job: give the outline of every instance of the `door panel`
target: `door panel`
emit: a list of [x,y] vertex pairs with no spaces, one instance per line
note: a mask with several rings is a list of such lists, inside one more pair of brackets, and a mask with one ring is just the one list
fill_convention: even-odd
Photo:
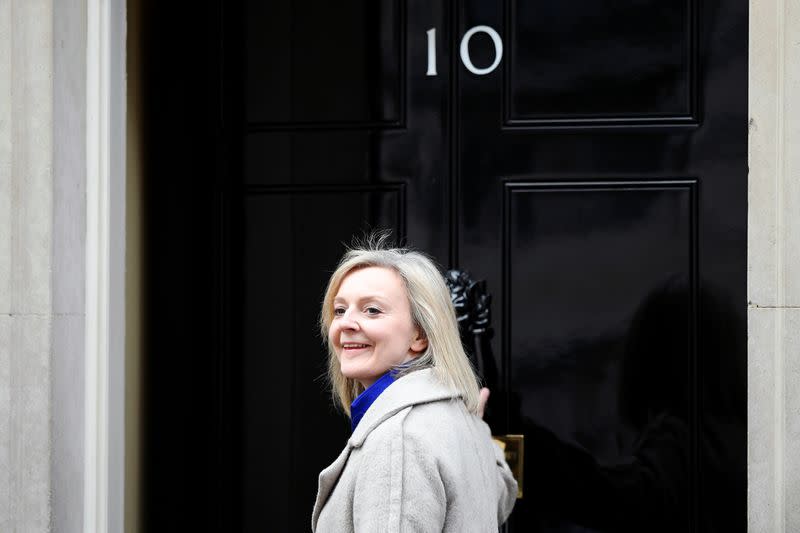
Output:
[[696,54],[695,25],[695,2],[691,0],[662,2],[625,0],[616,2],[573,1],[568,8],[557,3],[505,0],[508,49],[505,92],[508,104],[504,117],[507,126],[574,125],[578,123],[597,125],[645,123],[677,123],[694,121],[696,80],[694,68]]
[[245,87],[246,116],[249,127],[285,125],[290,128],[301,124],[316,128],[322,127],[399,125],[402,121],[405,101],[404,42],[406,36],[404,2],[400,0],[375,2],[366,0],[342,4],[313,1],[282,0],[275,2],[247,2],[245,17],[246,74]]
[[[691,312],[689,292],[683,291],[668,311],[642,305],[655,290],[692,279],[696,230],[692,225],[696,184],[692,181],[597,181],[591,182],[550,182],[506,183],[504,226],[504,289],[502,297],[506,311],[504,364],[513,402],[509,413],[512,432],[535,436],[546,428],[562,442],[548,446],[530,440],[525,483],[530,496],[519,501],[514,514],[514,531],[540,521],[542,530],[551,530],[558,518],[613,530],[657,531],[659,521],[670,524],[669,531],[686,531],[691,488],[684,480],[672,481],[681,491],[666,517],[656,518],[665,511],[654,507],[646,518],[614,521],[613,513],[646,503],[628,493],[633,490],[648,491],[629,474],[590,468],[571,473],[566,464],[556,473],[557,481],[542,473],[544,463],[549,471],[568,445],[577,445],[600,465],[629,465],[646,421],[629,415],[632,409],[641,408],[649,415],[668,411],[680,428],[690,425],[688,405],[694,399],[686,385],[694,383],[695,354],[686,328]],[[664,320],[659,328],[647,332],[655,337],[639,346],[631,342],[638,334],[635,318],[656,313]],[[674,451],[656,450],[659,457],[673,452],[691,462],[691,434],[685,430],[669,442]],[[541,517],[542,501],[552,501],[560,510],[557,515]],[[572,488],[557,489],[569,477]],[[574,487],[595,486],[582,494]],[[608,500],[595,511],[595,501]],[[663,349],[666,336],[671,350]],[[648,393],[632,395],[644,387]]]

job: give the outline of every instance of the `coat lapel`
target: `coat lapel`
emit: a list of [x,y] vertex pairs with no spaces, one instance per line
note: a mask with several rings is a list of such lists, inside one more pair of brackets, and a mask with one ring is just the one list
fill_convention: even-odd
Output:
[[352,447],[348,444],[333,463],[326,468],[320,473],[319,478],[318,492],[313,511],[312,518],[312,531],[315,531],[320,512],[323,506],[330,494],[347,462]]

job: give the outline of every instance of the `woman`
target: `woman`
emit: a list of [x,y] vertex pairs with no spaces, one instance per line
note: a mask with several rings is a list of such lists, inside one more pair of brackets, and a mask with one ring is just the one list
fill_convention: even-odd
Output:
[[330,279],[323,301],[320,327],[329,347],[329,375],[334,399],[351,418],[353,433],[339,457],[320,474],[318,493],[312,516],[312,530],[319,533],[395,531],[434,532],[493,532],[507,519],[515,502],[517,486],[499,448],[492,442],[489,427],[477,416],[480,401],[477,380],[460,341],[454,310],[442,275],[427,256],[411,250],[386,247],[384,235],[346,253]]

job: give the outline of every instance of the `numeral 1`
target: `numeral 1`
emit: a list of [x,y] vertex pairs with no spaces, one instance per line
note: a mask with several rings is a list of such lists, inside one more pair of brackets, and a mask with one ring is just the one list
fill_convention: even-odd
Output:
[[436,36],[436,28],[432,28],[427,31],[428,55],[428,61],[427,76],[437,76],[436,55],[436,44],[435,40]]

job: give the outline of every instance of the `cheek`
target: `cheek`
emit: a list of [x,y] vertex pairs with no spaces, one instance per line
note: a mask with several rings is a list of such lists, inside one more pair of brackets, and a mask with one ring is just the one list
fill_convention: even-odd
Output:
[[331,341],[338,337],[339,333],[339,328],[337,325],[333,324],[329,327],[328,332],[328,340]]
[[393,324],[392,326],[381,331],[379,338],[382,344],[394,350],[407,348],[408,342],[410,338],[410,334],[407,335],[402,324]]

